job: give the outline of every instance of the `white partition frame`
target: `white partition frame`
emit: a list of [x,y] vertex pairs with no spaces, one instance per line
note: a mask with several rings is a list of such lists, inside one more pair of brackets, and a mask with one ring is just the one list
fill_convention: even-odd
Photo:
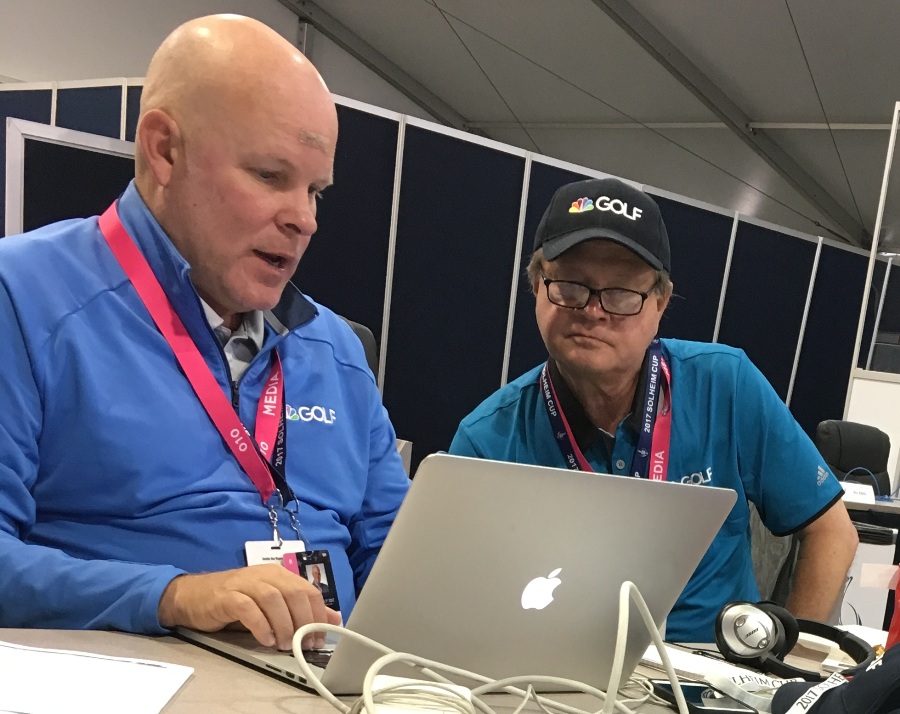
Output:
[[[882,227],[900,116],[900,102],[895,102],[891,131],[886,158],[878,209],[876,218],[863,293],[863,297],[852,360],[843,419],[875,426],[888,434],[892,443],[888,463],[888,472],[891,476],[891,491],[896,490],[900,477],[897,472],[900,450],[900,375],[870,371],[857,367],[859,358],[868,305],[868,299],[881,237]],[[873,331],[879,328],[876,320]],[[891,270],[889,261],[887,271]]]
[[91,150],[102,153],[134,159],[134,143],[14,118],[7,118],[6,131],[5,236],[14,235],[22,232],[24,223],[24,167],[25,142],[30,139],[61,145]]

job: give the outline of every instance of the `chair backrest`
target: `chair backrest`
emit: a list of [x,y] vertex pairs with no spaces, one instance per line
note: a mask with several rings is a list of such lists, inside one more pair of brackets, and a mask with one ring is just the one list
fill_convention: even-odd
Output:
[[819,423],[815,435],[814,442],[826,462],[839,480],[848,480],[870,485],[874,488],[876,495],[889,495],[891,491],[891,482],[887,467],[890,450],[890,439],[888,435],[876,427],[847,421],[835,420],[827,420]]
[[377,342],[372,331],[363,324],[352,321],[342,315],[342,319],[348,324],[359,339],[363,346],[367,362],[370,369],[377,380],[378,376],[379,359]]

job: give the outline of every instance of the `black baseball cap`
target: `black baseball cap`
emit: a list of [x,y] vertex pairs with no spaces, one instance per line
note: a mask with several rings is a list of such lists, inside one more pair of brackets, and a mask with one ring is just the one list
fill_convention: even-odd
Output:
[[671,257],[668,236],[658,205],[648,194],[618,179],[608,178],[583,180],[562,186],[555,193],[541,220],[535,236],[534,249],[542,248],[544,257],[551,262],[563,253],[588,239],[607,239],[626,247],[655,269],[671,272]]

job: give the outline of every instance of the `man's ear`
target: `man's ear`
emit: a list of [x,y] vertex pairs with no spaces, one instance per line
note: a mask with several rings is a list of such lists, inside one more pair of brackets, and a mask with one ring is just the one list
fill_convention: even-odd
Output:
[[539,269],[535,271],[533,280],[530,280],[530,285],[532,293],[536,298],[543,283],[542,280],[543,266],[543,262]]
[[672,296],[674,287],[672,282],[670,281],[662,294],[657,294],[656,298],[657,298],[660,313],[664,312]]
[[153,176],[157,184],[165,188],[171,181],[175,163],[181,154],[181,134],[177,123],[170,115],[160,109],[154,109],[147,112],[142,118],[137,129],[137,133],[140,149],[143,154],[146,167]]

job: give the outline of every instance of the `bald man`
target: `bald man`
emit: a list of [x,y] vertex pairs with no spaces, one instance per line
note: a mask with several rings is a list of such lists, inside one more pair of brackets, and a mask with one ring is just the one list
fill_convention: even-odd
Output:
[[301,294],[289,281],[316,228],[316,203],[331,181],[338,129],[335,106],[321,78],[302,54],[270,29],[245,17],[215,16],[188,22],[164,41],[149,66],[137,128],[136,179],[101,218],[61,222],[0,243],[0,522],[0,627],[90,628],[159,633],[178,625],[209,631],[242,624],[264,645],[289,649],[294,630],[307,622],[341,622],[312,584],[279,564],[282,552],[329,550],[343,616],[348,616],[408,486],[386,413],[358,339],[337,315]]

